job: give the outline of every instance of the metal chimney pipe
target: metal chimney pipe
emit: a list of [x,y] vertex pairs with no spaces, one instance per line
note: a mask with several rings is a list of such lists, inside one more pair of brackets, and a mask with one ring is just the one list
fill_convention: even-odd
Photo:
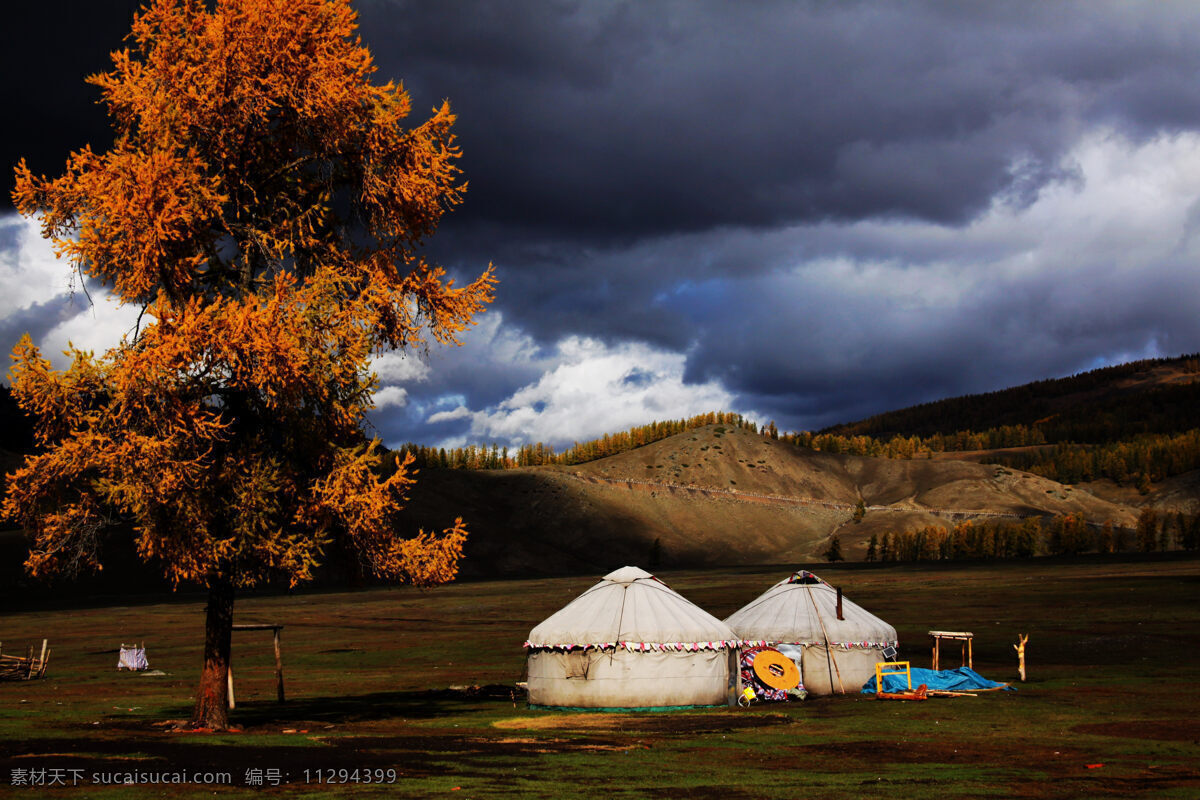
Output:
[[842,589],[837,586],[836,607],[836,616],[838,620],[844,620],[842,598]]

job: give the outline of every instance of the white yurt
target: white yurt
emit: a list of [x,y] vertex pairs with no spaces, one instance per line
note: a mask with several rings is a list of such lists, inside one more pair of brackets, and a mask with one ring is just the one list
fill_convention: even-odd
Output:
[[690,602],[645,570],[629,566],[614,571],[533,629],[526,644],[529,704],[539,706],[574,708],[649,709],[726,704],[729,695],[730,661],[739,644],[730,627]]
[[889,660],[882,653],[885,648],[897,646],[897,633],[894,627],[852,602],[841,597],[838,590],[810,572],[801,570],[776,584],[725,620],[746,646],[771,645],[797,660],[804,688],[813,694],[855,693],[874,675],[876,662]]

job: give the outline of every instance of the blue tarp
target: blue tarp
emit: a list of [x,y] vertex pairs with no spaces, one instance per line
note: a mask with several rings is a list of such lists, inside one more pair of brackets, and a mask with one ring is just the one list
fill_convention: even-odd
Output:
[[[968,667],[962,667],[957,669],[936,671],[928,669],[916,668],[911,669],[912,689],[925,684],[929,690],[942,691],[967,691],[998,688],[1005,685],[987,679]],[[904,674],[893,674],[883,676],[883,692],[894,693],[908,691],[909,688]],[[873,676],[862,688],[861,693],[875,694],[876,690],[876,680]],[[1006,688],[1015,691],[1013,687]]]

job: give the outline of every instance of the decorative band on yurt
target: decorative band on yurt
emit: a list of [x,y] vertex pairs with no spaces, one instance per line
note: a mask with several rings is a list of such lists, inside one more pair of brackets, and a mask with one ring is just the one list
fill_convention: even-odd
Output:
[[569,644],[565,643],[553,644],[525,642],[523,647],[527,649],[554,650],[566,652],[594,650],[598,651],[623,649],[632,652],[696,652],[706,650],[716,651],[738,647],[744,644],[739,640],[720,640],[705,642],[671,642],[665,643],[624,641],[582,644]]
[[[740,645],[744,647],[771,646],[782,644],[802,646],[815,646],[825,644],[824,640],[813,639],[805,641],[748,640],[744,640]],[[830,642],[831,645],[847,651],[853,648],[870,649],[899,646],[897,641],[890,641],[876,642],[864,641],[862,642]]]

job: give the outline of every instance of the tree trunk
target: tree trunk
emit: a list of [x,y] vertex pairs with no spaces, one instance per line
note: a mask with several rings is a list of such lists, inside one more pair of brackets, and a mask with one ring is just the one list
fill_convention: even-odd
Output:
[[207,610],[203,669],[190,727],[225,731],[229,726],[228,685],[228,674],[230,663],[234,599],[234,588],[231,580],[223,575],[213,580],[210,584]]

